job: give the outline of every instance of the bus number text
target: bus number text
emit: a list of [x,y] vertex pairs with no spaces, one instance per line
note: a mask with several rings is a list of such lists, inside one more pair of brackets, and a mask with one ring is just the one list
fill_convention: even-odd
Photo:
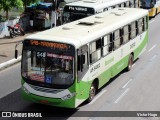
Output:
[[130,49],[133,49],[131,48],[135,47],[135,41],[134,43],[130,45]]
[[96,65],[91,68],[90,73],[91,73],[99,68],[100,68],[100,63]]

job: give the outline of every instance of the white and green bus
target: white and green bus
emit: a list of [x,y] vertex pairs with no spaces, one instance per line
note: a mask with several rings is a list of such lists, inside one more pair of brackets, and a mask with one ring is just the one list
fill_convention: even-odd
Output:
[[96,94],[97,90],[105,84],[112,78],[126,68],[130,70],[134,61],[138,58],[145,49],[148,41],[148,11],[143,9],[129,8],[118,8],[107,12],[102,13],[78,20],[64,25],[28,36],[23,42],[23,49],[21,65],[22,85],[22,95],[24,99],[32,101],[38,103],[46,104],[54,106],[62,107],[75,108],[87,99],[89,103],[93,99]]
[[135,2],[128,0],[82,0],[80,1],[79,1],[71,3],[65,5],[63,12],[63,23],[67,23],[70,22],[90,16],[95,14],[100,13],[111,10],[111,9],[121,7],[134,7]]

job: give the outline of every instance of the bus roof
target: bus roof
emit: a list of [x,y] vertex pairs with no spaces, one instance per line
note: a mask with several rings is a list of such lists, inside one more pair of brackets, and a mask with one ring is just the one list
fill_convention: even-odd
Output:
[[[85,7],[97,9],[104,8],[118,4],[128,1],[130,0],[95,0],[95,2],[92,0],[83,0],[81,1],[73,2],[65,5],[68,6],[74,6]],[[89,2],[92,1],[94,2]]]
[[148,11],[143,9],[135,8],[117,8],[112,10],[98,14],[85,18],[79,20],[54,28],[28,36],[26,39],[37,40],[42,40],[58,42],[66,43],[74,45],[77,48],[94,40],[121,27],[138,19],[147,15],[148,15]]

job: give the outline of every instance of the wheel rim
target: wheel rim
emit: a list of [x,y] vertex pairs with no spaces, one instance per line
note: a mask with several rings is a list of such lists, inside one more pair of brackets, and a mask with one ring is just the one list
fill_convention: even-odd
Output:
[[92,100],[94,98],[95,94],[95,87],[92,85],[90,89],[90,100]]

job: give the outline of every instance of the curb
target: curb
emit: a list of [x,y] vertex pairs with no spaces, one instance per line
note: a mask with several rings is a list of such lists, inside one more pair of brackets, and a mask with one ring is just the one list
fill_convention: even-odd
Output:
[[21,61],[21,56],[20,56],[16,59],[12,59],[6,62],[0,64],[0,70],[1,70],[10,66],[20,61]]

